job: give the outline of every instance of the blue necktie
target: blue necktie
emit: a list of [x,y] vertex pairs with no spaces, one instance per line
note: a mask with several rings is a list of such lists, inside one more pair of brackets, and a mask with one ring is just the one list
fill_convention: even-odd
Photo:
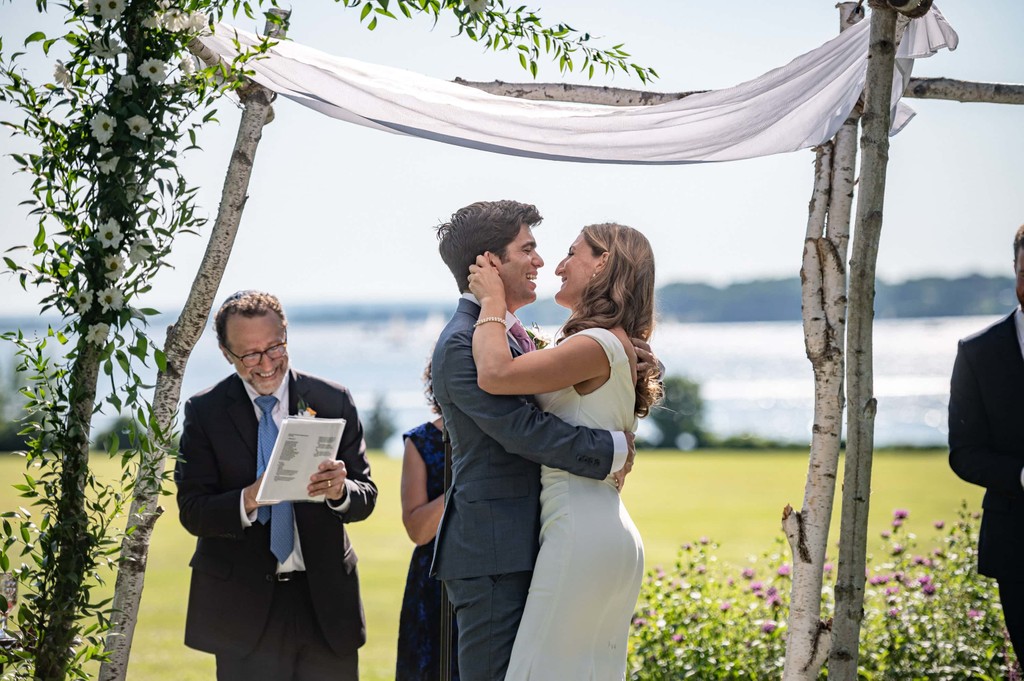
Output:
[[[257,520],[264,525],[270,519],[270,548],[279,563],[283,563],[292,552],[294,543],[293,512],[291,502],[281,502],[272,507],[268,506],[260,507],[257,512]],[[268,461],[278,434],[278,428],[271,414],[278,401],[275,396],[260,396],[254,400],[262,413],[258,426],[257,439],[257,476],[262,475],[266,469]]]

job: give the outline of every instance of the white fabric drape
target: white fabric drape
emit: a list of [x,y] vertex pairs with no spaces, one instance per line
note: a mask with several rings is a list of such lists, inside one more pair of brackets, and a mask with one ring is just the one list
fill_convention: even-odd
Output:
[[[494,152],[538,158],[590,162],[642,164],[676,164],[752,158],[813,147],[831,138],[852,111],[865,84],[870,22],[865,20],[784,66],[735,87],[698,94],[660,105],[625,107],[518,99],[492,95],[469,87],[399,69],[333,56],[293,42],[280,42],[266,57],[250,61],[245,68],[253,70],[252,79],[278,94],[333,117],[361,125]],[[914,59],[929,56],[942,48],[955,49],[959,38],[935,7],[924,17],[912,21],[900,46],[894,77],[894,132],[902,128],[914,113],[898,101],[906,85]],[[258,45],[259,37],[220,23],[214,34],[200,39],[228,62],[239,53],[235,43],[245,47]]]

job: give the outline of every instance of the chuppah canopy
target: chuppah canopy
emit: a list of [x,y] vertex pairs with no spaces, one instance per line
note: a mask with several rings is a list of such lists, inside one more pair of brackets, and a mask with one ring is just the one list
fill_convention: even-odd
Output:
[[[333,56],[296,43],[282,41],[245,65],[253,81],[287,98],[335,118],[375,128],[493,152],[537,158],[589,162],[641,164],[677,164],[745,159],[814,147],[830,139],[847,118],[864,91],[870,22],[858,23],[821,46],[757,78],[734,87],[694,94],[664,104],[626,107],[519,99],[488,94],[474,88],[398,69]],[[900,45],[894,77],[892,133],[898,132],[913,116],[913,110],[898,101],[910,77],[914,59],[930,56],[942,48],[955,49],[959,38],[935,6],[923,17],[911,21]],[[258,36],[220,23],[213,33],[200,40],[228,63],[243,49],[259,45]]]

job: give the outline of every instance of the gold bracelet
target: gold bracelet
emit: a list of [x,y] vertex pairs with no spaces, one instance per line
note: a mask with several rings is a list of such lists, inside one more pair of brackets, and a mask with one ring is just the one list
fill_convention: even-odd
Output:
[[500,323],[507,328],[506,319],[501,317],[493,316],[484,317],[477,320],[474,325],[474,329],[485,323],[491,322],[495,322]]

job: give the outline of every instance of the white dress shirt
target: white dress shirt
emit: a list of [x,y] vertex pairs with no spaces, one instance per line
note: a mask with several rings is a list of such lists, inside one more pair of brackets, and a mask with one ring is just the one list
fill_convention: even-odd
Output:
[[[292,552],[285,561],[278,564],[277,573],[305,570],[299,537],[299,533],[293,516],[294,538],[294,547]],[[273,395],[278,401],[271,413],[276,424],[279,428],[282,421],[287,414],[289,402],[289,381],[286,376],[282,383]],[[240,511],[243,528],[248,528],[256,521],[258,508],[247,514],[244,507],[244,489],[240,497]],[[262,419],[262,410],[256,405],[255,399],[261,395],[256,392],[248,382],[243,381],[243,385],[255,411],[258,420]],[[351,501],[347,494],[343,501],[338,505],[331,504],[329,500],[324,500],[334,512],[343,513],[348,510]]]

